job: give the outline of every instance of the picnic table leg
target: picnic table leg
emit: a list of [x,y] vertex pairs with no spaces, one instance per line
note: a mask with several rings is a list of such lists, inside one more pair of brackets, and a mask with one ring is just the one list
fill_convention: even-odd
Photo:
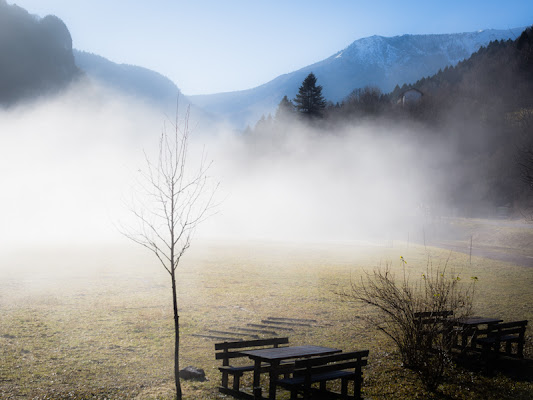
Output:
[[260,385],[261,360],[255,360],[254,365],[253,385],[253,389],[254,399],[258,400],[262,399],[262,391]]
[[279,361],[273,361],[270,368],[269,375],[269,399],[271,400],[275,400],[276,396],[276,382],[279,376]]
[[[483,330],[480,327],[480,325],[476,326],[478,327],[473,328],[472,339],[471,344],[471,348],[475,350],[476,349],[478,348],[477,343],[477,339],[479,334],[479,330]],[[486,332],[488,332],[492,329],[490,328],[498,323],[496,322],[492,323],[490,322],[486,324]]]
[[469,328],[465,327],[462,328],[461,337],[461,345],[463,353],[465,350],[466,352],[468,337],[470,336],[471,332]]
[[471,346],[470,346],[472,350],[475,350],[476,348],[476,341],[478,334],[478,330],[479,329],[476,328],[472,329],[471,340]]

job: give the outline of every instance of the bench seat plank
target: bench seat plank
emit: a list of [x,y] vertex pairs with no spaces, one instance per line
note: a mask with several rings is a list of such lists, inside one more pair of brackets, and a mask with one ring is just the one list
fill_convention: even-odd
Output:
[[223,366],[218,369],[222,372],[227,372],[233,374],[241,372],[241,373],[244,372],[253,371],[254,367],[254,365],[246,365],[242,366]]
[[482,343],[490,344],[494,344],[497,342],[503,342],[514,341],[518,342],[520,340],[520,336],[514,335],[502,335],[504,336],[495,337],[491,337],[481,338],[476,340],[478,344],[484,344]]
[[[319,382],[351,377],[355,379],[355,375],[353,371],[334,371],[312,375],[311,376],[311,383],[315,383]],[[300,376],[296,377],[283,379],[278,380],[277,383],[281,386],[287,386],[285,387],[302,385],[305,380],[305,376]]]

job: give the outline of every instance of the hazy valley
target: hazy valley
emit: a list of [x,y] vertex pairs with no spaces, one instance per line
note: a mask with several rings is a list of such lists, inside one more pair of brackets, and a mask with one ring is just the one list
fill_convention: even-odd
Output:
[[[313,325],[275,333],[290,336],[291,345],[311,343],[345,349],[371,349],[363,387],[365,399],[529,399],[533,392],[531,376],[533,352],[531,328],[526,331],[523,363],[490,375],[477,365],[453,365],[434,391],[429,389],[414,369],[404,368],[394,342],[356,317],[379,314],[366,305],[344,300],[340,294],[376,268],[388,266],[395,277],[406,277],[421,288],[431,268],[444,268],[459,288],[475,286],[474,313],[511,321],[532,319],[533,283],[533,31],[529,28],[429,35],[373,36],[360,39],[326,59],[244,91],[191,96],[180,92],[180,83],[141,66],[115,63],[97,55],[73,49],[69,29],[59,17],[37,18],[21,8],[0,0],[0,173],[3,185],[0,213],[0,399],[174,399],[174,318],[169,276],[153,253],[129,240],[124,228],[141,221],[140,235],[171,225],[154,221],[169,210],[159,204],[149,219],[132,205],[148,181],[161,189],[166,179],[152,179],[174,138],[181,144],[183,131],[189,134],[184,165],[201,187],[188,200],[214,188],[207,212],[199,217],[176,272],[182,336],[181,368],[190,365],[205,369],[207,382],[183,381],[184,398],[219,399],[220,363],[214,356],[214,343],[234,337],[227,333],[270,317],[314,319]],[[300,101],[307,81],[316,95],[315,115]],[[252,380],[248,373],[241,384],[251,394]],[[163,196],[141,196],[142,205]],[[180,219],[198,210],[185,208]]]

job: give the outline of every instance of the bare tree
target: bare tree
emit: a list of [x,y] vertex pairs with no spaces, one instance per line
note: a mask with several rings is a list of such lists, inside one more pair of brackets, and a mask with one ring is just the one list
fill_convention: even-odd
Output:
[[177,269],[182,258],[191,243],[191,237],[196,227],[212,213],[214,206],[213,200],[218,184],[213,184],[207,173],[211,164],[206,162],[205,153],[201,158],[198,168],[190,172],[188,156],[189,134],[189,107],[181,127],[177,111],[175,122],[171,123],[172,129],[170,134],[165,126],[160,137],[157,160],[153,162],[145,153],[146,165],[144,170],[140,170],[140,189],[136,191],[130,209],[135,218],[137,225],[121,230],[125,236],[153,253],[170,276],[171,280],[175,334],[174,373],[177,399],[183,399],[179,376],[180,328],[176,281]]

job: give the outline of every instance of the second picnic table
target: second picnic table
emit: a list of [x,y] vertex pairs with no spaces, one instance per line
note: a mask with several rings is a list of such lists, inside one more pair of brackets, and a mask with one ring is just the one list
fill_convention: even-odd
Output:
[[462,318],[455,320],[455,325],[461,328],[460,335],[460,347],[462,351],[467,350],[468,338],[471,338],[470,348],[475,350],[476,346],[476,340],[477,336],[481,333],[480,326],[485,325],[488,327],[503,321],[502,319],[474,316],[472,317]]
[[260,383],[260,376],[262,363],[267,363],[270,365],[269,370],[269,399],[275,399],[276,395],[276,381],[278,378],[280,365],[281,361],[315,356],[333,354],[343,352],[339,349],[312,345],[305,345],[301,346],[294,346],[273,348],[244,351],[241,353],[246,355],[255,362],[253,382],[254,397],[258,400],[262,398]]

